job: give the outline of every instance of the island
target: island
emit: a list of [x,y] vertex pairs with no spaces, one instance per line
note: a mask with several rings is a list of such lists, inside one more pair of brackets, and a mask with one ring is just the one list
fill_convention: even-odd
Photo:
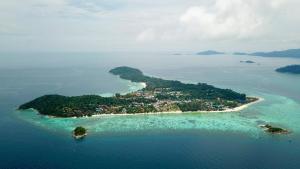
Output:
[[240,52],[234,52],[233,55],[248,55],[248,53]]
[[240,63],[245,63],[252,64],[256,62],[249,60],[245,60],[247,61],[240,61]]
[[271,57],[279,57],[296,58],[300,58],[300,49],[289,49],[287,50],[278,51],[262,52],[246,53],[241,52],[237,52],[233,53],[236,55],[247,55],[254,56]]
[[76,139],[80,139],[84,138],[87,134],[87,131],[84,127],[80,126],[78,127],[76,127],[73,131],[73,137]]
[[172,55],[178,55],[176,56],[181,55],[183,54],[180,53],[175,53]]
[[300,65],[290,65],[276,69],[277,72],[282,73],[287,73],[296,74],[300,74]]
[[266,125],[261,125],[261,129],[262,128],[267,132],[273,134],[288,134],[288,131],[285,129],[284,129],[277,127],[272,126],[268,124],[264,124]]
[[146,87],[140,90],[130,93],[122,95],[117,93],[112,97],[102,97],[98,95],[93,95],[73,96],[71,97],[59,95],[48,95],[42,96],[20,106],[19,107],[20,110],[33,109],[37,110],[40,114],[57,117],[78,117],[109,114],[130,114],[149,113],[172,112],[182,112],[201,111],[205,112],[228,111],[234,110],[237,108],[242,107],[260,100],[254,97],[248,97],[244,94],[239,93],[229,89],[221,89],[205,83],[191,84],[186,84],[176,80],[168,80],[144,75],[139,69],[123,66],[108,71],[112,74],[118,76],[123,79],[133,82],[144,83]]
[[212,50],[208,50],[206,51],[198,52],[197,55],[214,55],[225,54],[225,53]]

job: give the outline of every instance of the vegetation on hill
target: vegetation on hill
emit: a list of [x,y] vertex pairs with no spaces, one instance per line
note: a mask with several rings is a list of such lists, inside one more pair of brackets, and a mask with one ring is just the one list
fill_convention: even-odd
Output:
[[115,75],[119,75],[121,78],[135,82],[144,82],[148,85],[146,89],[152,90],[150,89],[161,88],[167,88],[172,91],[183,91],[189,95],[183,96],[187,99],[193,99],[197,98],[206,99],[215,99],[220,98],[229,100],[233,100],[242,102],[246,100],[246,95],[235,92],[229,89],[221,89],[205,83],[191,84],[185,84],[179,81],[170,80],[166,80],[158,78],[146,76],[139,70],[128,67],[118,67],[109,71],[113,74]]

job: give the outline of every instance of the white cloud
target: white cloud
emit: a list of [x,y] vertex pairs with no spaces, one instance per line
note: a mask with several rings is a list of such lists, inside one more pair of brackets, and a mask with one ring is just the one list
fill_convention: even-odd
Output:
[[272,0],[271,3],[271,7],[276,9],[277,8],[281,7],[282,6],[288,2],[285,0]]
[[212,7],[206,8],[201,6],[191,7],[180,17],[180,22],[185,31],[186,34],[190,36],[195,36],[198,38],[243,38],[248,37],[254,34],[261,25],[263,21],[263,17],[259,16],[256,11],[251,4],[246,2],[242,0],[233,0],[229,1],[219,0]]
[[[200,5],[194,5],[189,7],[171,23],[153,26],[151,28],[151,38],[141,38],[144,40],[194,40],[202,41],[213,40],[236,40],[262,38],[273,33],[280,27],[280,23],[284,20],[277,21],[277,23],[272,22],[280,17],[283,19],[287,19],[285,15],[293,11],[293,15],[295,15],[300,12],[295,12],[292,8],[292,4],[296,2],[295,0],[214,0],[213,3],[208,3]],[[149,28],[147,28],[137,37],[143,36],[148,33]],[[291,10],[284,13],[281,11],[289,9]],[[173,38],[162,38],[167,36]],[[283,32],[284,36],[285,32]]]
[[204,48],[214,48],[218,45],[226,49],[230,47],[239,48],[243,46],[254,48],[259,47],[273,47],[282,45],[296,47],[300,41],[300,12],[298,8],[300,0],[170,0],[158,1],[136,0],[25,0],[2,0],[0,6],[0,50],[29,49],[33,50],[38,49],[52,50],[52,45],[56,48],[71,50],[77,49],[98,50],[104,48],[115,49],[154,49],[198,49],[200,45]]
[[151,29],[148,29],[146,30],[145,30],[138,35],[137,40],[140,41],[149,41],[154,40],[157,38],[155,37],[157,33],[153,31],[155,30]]

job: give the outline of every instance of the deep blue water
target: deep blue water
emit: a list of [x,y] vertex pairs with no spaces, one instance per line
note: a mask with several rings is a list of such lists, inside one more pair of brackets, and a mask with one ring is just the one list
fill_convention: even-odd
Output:
[[[13,54],[1,55],[0,74],[0,126],[1,130],[0,145],[0,169],[27,169],[36,168],[41,169],[82,168],[123,169],[239,169],[300,169],[300,136],[298,130],[287,136],[274,136],[266,134],[259,134],[258,138],[244,132],[201,129],[177,129],[124,131],[120,132],[112,131],[93,133],[83,140],[79,141],[74,140],[71,135],[58,129],[52,130],[43,128],[38,125],[23,120],[14,113],[17,106],[36,97],[46,94],[55,93],[69,95],[73,95],[125,91],[128,87],[117,78],[107,74],[107,70],[115,66],[124,65],[136,66],[153,75],[189,81],[201,81],[220,86],[228,87],[243,91],[247,88],[252,94],[261,92],[289,97],[299,104],[299,77],[291,77],[287,75],[278,75],[270,71],[277,66],[300,61],[294,60],[273,60],[266,58],[254,58],[263,65],[257,68],[247,65],[239,65],[239,60],[245,60],[225,56],[221,58],[212,58],[198,60],[193,58],[198,56],[178,56],[171,60],[172,55],[160,54],[148,54],[144,56],[135,55],[95,54]],[[251,69],[254,73],[241,79],[246,72]],[[293,117],[300,121],[299,110]],[[258,82],[252,82],[255,75],[259,77]],[[286,79],[286,84],[281,80]],[[297,126],[297,123],[290,126]]]
[[[18,131],[14,133],[19,136],[11,136],[1,142],[6,140],[5,147],[1,147],[5,162],[1,164],[1,168],[94,168],[119,169],[130,168],[134,169],[145,168],[149,169],[156,168],[174,169],[191,168],[199,169],[200,168],[222,168],[226,169],[237,168],[242,169],[265,168],[282,168],[297,169],[299,166],[299,142],[291,138],[274,138],[252,139],[247,136],[229,133],[201,132],[190,131],[181,132],[153,134],[143,134],[92,136],[82,141],[75,141],[65,137],[60,137],[51,133],[46,133],[40,130],[31,130],[30,132]],[[24,126],[23,130],[28,128]],[[6,147],[14,147],[9,149]]]

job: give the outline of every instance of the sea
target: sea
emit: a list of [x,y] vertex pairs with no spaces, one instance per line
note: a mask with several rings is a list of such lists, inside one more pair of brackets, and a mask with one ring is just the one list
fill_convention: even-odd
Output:
[[[292,64],[300,64],[300,59],[246,56],[241,56],[229,54],[219,55],[196,55],[192,52],[184,52],[175,55],[174,52],[98,52],[91,53],[35,52],[0,53],[0,169],[175,169],[300,169],[300,75],[276,73],[276,68]],[[129,115],[120,116],[113,115],[77,118],[54,118],[40,115],[33,110],[17,111],[18,106],[33,99],[46,94],[58,94],[72,96],[91,94],[110,96],[116,93],[129,93],[143,88],[142,84],[129,82],[107,72],[116,66],[128,66],[140,69],[147,75],[173,80],[179,80],[185,83],[207,83],[217,87],[231,89],[252,96],[262,97],[262,101],[238,112],[214,113],[202,113],[198,112],[175,114]],[[258,126],[265,123],[290,130],[288,135],[273,135],[265,132]],[[88,129],[88,136],[81,140],[75,140],[70,132],[77,126],[83,126]],[[240,63],[247,60],[255,61],[255,63]]]

